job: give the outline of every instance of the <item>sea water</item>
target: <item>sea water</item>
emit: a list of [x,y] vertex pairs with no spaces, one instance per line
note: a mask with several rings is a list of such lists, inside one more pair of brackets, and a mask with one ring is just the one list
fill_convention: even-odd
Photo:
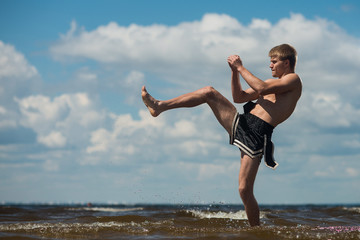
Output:
[[88,206],[80,204],[60,204],[56,205],[42,204],[2,204],[0,208],[0,239],[7,239],[250,239],[324,239],[329,240],[360,239],[360,205],[260,205],[260,211],[261,227],[249,227],[245,211],[241,205],[229,205],[223,204],[201,205],[174,204],[170,205],[162,204],[157,205],[145,204],[132,205],[114,204],[109,205],[101,204]]

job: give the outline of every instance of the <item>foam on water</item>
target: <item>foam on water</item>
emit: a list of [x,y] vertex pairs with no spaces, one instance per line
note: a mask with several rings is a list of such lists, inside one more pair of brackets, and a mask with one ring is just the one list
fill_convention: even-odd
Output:
[[[204,211],[194,210],[187,210],[187,212],[192,214],[194,217],[204,219],[210,219],[214,218],[221,219],[243,220],[247,220],[247,216],[245,211],[243,210],[242,210],[235,212],[221,212],[223,211],[215,212]],[[264,213],[260,213],[260,218],[265,218],[265,214]]]
[[335,233],[348,232],[360,232],[360,226],[329,226],[327,227],[319,227],[316,229],[321,230],[327,230]]
[[343,207],[344,210],[355,212],[360,213],[360,207]]
[[128,229],[126,230],[136,229],[137,232],[142,232],[144,233],[148,231],[142,224],[133,222],[124,223],[111,221],[109,222],[104,222],[82,223],[34,223],[12,224],[0,224],[0,232],[4,231],[7,232],[16,232],[18,231],[42,233],[59,233],[82,232],[97,232],[100,230],[110,229],[115,230],[119,230]]
[[84,211],[82,210],[89,211],[107,212],[125,212],[136,211],[140,211],[144,209],[142,207],[130,208],[117,208],[99,207],[85,207],[83,208],[68,208],[68,210],[75,211]]

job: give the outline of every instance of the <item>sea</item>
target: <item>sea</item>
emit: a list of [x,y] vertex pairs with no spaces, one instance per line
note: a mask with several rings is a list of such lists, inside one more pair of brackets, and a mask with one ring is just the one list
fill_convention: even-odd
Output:
[[126,204],[7,204],[0,204],[0,239],[113,239],[245,239],[249,240],[270,239],[316,239],[333,240],[360,239],[360,204],[346,205],[260,205],[261,227],[249,227],[243,205],[213,204],[139,204],[132,205]]

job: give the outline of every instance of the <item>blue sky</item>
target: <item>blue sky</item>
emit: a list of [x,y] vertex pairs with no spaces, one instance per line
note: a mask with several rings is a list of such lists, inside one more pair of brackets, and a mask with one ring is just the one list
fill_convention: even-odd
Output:
[[166,99],[210,84],[230,99],[230,71],[226,62],[227,55],[239,54],[247,68],[262,79],[271,78],[267,53],[272,46],[286,42],[295,46],[299,54],[297,70],[304,83],[304,92],[294,115],[274,131],[275,157],[280,165],[274,172],[261,164],[255,186],[255,193],[259,203],[295,204],[300,203],[359,203],[360,187],[360,104],[358,100],[360,59],[360,31],[358,27],[360,6],[357,1],[245,1],[160,1],[11,1],[1,0],[0,5],[0,201],[25,202],[99,202],[140,203],[241,203],[236,187],[240,160],[239,150],[228,144],[228,136],[218,124],[207,106],[164,113],[157,118],[150,117],[140,99],[140,87],[145,84],[156,98]]

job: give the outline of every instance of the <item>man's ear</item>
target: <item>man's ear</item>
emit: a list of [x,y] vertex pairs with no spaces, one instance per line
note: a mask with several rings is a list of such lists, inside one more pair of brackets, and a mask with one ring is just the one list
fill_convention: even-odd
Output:
[[286,59],[283,61],[284,63],[285,68],[289,68],[290,70],[290,60],[288,59]]
[[285,65],[288,66],[290,66],[290,62],[289,59],[286,59],[285,61]]

